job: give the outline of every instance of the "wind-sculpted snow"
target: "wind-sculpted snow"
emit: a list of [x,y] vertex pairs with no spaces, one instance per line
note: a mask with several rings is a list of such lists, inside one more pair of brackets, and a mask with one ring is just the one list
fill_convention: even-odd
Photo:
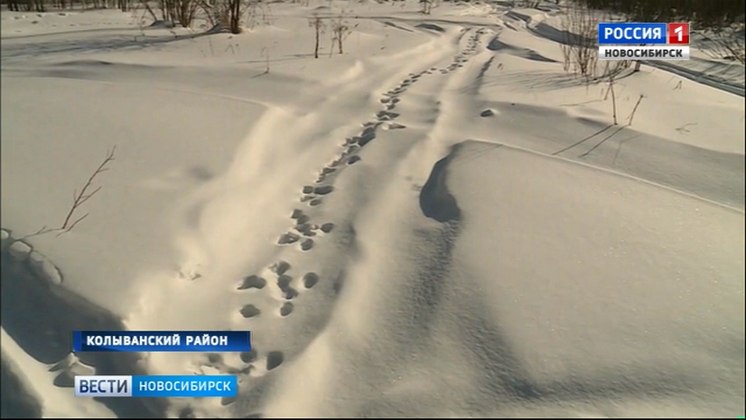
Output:
[[452,158],[452,154],[457,152],[458,148],[454,148],[450,154],[436,163],[433,167],[432,171],[426,182],[423,186],[420,193],[420,206],[425,216],[433,218],[439,222],[458,221],[461,213],[458,204],[453,196],[448,190],[446,183],[448,165]]
[[[143,371],[138,363],[139,355],[112,353],[91,353],[76,355],[72,353],[72,330],[122,330],[124,326],[119,318],[105,309],[60,286],[62,275],[60,270],[40,253],[22,240],[15,240],[10,231],[2,229],[3,243],[1,256],[2,262],[2,328],[14,342],[52,375],[54,386],[66,388],[72,398],[72,388],[75,375],[106,374],[136,374]],[[126,400],[113,398],[101,402],[119,416],[134,417],[160,417],[165,410],[166,402],[156,400]],[[11,407],[34,406],[44,414],[52,413],[61,408],[49,407],[47,401],[36,401],[28,395],[2,392]],[[9,370],[10,385],[20,381],[12,375],[23,375],[23,371],[16,367]],[[17,385],[19,392],[24,385]],[[44,386],[35,382],[32,386]],[[3,358],[10,356],[3,352]]]

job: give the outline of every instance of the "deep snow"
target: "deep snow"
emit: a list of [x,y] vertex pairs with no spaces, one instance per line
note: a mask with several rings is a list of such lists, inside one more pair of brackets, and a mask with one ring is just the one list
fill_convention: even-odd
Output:
[[[240,35],[146,27],[142,12],[84,11],[2,14],[2,313],[3,403],[49,416],[514,416],[732,416],[744,413],[744,101],[734,90],[743,85],[743,67],[702,57],[684,64],[687,77],[648,65],[615,81],[619,126],[613,126],[606,83],[586,83],[562,70],[557,13],[485,4],[443,3],[424,16],[416,2],[324,2],[265,5],[266,19]],[[125,328],[136,329],[249,329],[257,352],[247,354],[71,355],[68,350],[70,329]],[[91,373],[228,373],[240,375],[238,399],[108,400],[75,399],[68,383],[73,374]],[[61,223],[75,192],[115,144],[116,158],[94,184],[103,188],[80,209],[89,216],[66,235],[23,236]],[[309,15],[344,13],[352,28],[341,55],[330,51],[330,32],[323,35],[320,59],[312,59],[313,35]],[[631,125],[625,125],[641,93],[643,97]]]

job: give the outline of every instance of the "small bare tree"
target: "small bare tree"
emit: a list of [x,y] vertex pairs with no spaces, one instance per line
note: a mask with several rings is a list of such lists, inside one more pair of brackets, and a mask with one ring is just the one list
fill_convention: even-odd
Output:
[[174,13],[176,18],[179,22],[184,28],[189,28],[192,22],[199,7],[199,2],[196,0],[173,0],[174,6]]
[[240,20],[242,12],[241,4],[242,5],[241,0],[227,0],[229,4],[229,28],[231,33],[236,34],[241,33],[241,29]]
[[324,33],[325,25],[321,17],[317,15],[315,15],[309,19],[309,26],[313,27],[315,31],[315,37],[314,56],[315,60],[319,58],[318,54],[320,45],[320,34]]
[[70,231],[84,219],[89,215],[89,212],[79,217],[75,217],[78,209],[87,201],[102,189],[101,185],[89,192],[95,178],[102,173],[109,170],[107,165],[114,160],[116,145],[108,152],[106,157],[88,179],[79,192],[76,189],[73,193],[73,202],[61,225],[55,228],[48,228],[44,226],[36,232],[23,237],[23,239],[53,232],[58,232],[57,237]]

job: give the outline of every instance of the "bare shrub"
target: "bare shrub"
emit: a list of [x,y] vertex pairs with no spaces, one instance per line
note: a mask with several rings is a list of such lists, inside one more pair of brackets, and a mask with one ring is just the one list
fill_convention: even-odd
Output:
[[564,60],[563,65],[566,71],[581,75],[587,78],[592,78],[595,74],[598,57],[596,44],[597,40],[597,21],[599,20],[594,17],[593,10],[582,4],[576,4],[569,7],[566,14],[562,17],[562,28],[564,36],[564,41],[561,45]]
[[604,68],[600,78],[606,78],[615,77],[621,74],[625,70],[631,67],[632,61],[628,60],[610,60],[605,62]]
[[272,20],[271,10],[268,4],[266,4],[261,0],[248,0],[246,8],[247,10],[247,25],[249,29],[252,29],[258,25],[262,24],[267,25],[271,24]]
[[200,7],[203,11],[209,23],[213,30],[229,29],[230,24],[229,14],[230,15],[229,5],[227,1],[201,0],[199,4]]
[[331,21],[332,39],[332,51],[335,44],[336,44],[338,48],[338,53],[343,55],[343,42],[352,32],[353,28],[357,27],[357,25],[350,27],[348,22],[340,15]]
[[711,57],[715,58],[735,61],[741,64],[746,64],[746,48],[744,36],[744,25],[741,24],[728,27],[712,29],[702,34],[704,40],[708,42],[709,48],[702,50]]
[[173,0],[174,14],[179,23],[185,28],[189,28],[193,21],[195,14],[199,7],[199,4],[197,0]]
[[227,30],[234,34],[238,34],[242,32],[241,20],[247,9],[248,3],[242,0],[199,0],[199,8],[204,11],[208,21],[212,27],[211,32],[218,32]]

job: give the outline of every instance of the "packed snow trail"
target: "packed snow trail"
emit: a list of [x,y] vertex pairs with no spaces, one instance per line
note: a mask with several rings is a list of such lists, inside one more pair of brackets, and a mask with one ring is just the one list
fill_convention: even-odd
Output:
[[[472,73],[483,66],[481,61],[471,70],[470,59],[490,60],[478,53],[484,47],[485,29],[451,27],[417,51],[410,51],[404,54],[431,57],[430,64],[425,63],[376,95],[368,118],[352,126],[334,128],[330,135],[338,136],[336,149],[326,162],[319,163],[315,172],[304,184],[295,186],[296,201],[283,215],[287,228],[274,234],[268,232],[261,237],[271,237],[270,241],[255,243],[254,247],[266,262],[241,269],[245,256],[215,252],[241,230],[232,225],[212,228],[207,237],[187,235],[184,241],[189,256],[179,271],[190,288],[209,288],[209,297],[169,306],[150,316],[167,322],[175,315],[162,311],[185,306],[211,308],[228,293],[231,298],[220,306],[229,312],[217,318],[232,319],[230,329],[247,329],[252,331],[254,351],[239,355],[211,356],[196,365],[186,360],[196,371],[240,374],[242,395],[237,399],[225,399],[222,406],[238,405],[239,413],[254,413],[261,409],[259,396],[264,393],[275,372],[300,355],[323,329],[334,309],[334,302],[344,286],[347,268],[354,259],[360,244],[355,231],[355,218],[369,202],[384,198],[378,192],[391,182],[391,177],[406,172],[414,184],[426,178],[432,165],[448,148],[451,134],[445,129],[459,113],[448,109],[450,92],[472,79]],[[210,221],[234,220],[233,212],[241,210],[230,203],[234,188],[239,188],[248,179],[267,170],[257,165],[271,165],[277,150],[257,148],[249,142],[238,151],[233,165],[223,178],[195,195],[195,199],[183,212],[198,232]],[[326,108],[339,108],[338,102],[361,87],[340,87],[339,94],[319,104],[292,129],[287,130],[292,111],[272,108],[255,126],[249,138],[281,133],[283,143],[305,143],[318,134],[310,126],[322,127]],[[173,364],[174,355],[150,354],[150,366],[154,371]],[[175,414],[206,413],[215,408],[188,406],[176,400],[172,409]],[[265,187],[275,191],[290,183],[275,179]],[[254,196],[260,201],[263,194],[274,199],[278,194],[257,190]],[[142,315],[132,314],[127,325],[133,329]],[[361,77],[362,73],[353,68],[349,77]],[[251,207],[263,206],[262,202],[254,202]],[[357,85],[369,83],[359,78]]]

